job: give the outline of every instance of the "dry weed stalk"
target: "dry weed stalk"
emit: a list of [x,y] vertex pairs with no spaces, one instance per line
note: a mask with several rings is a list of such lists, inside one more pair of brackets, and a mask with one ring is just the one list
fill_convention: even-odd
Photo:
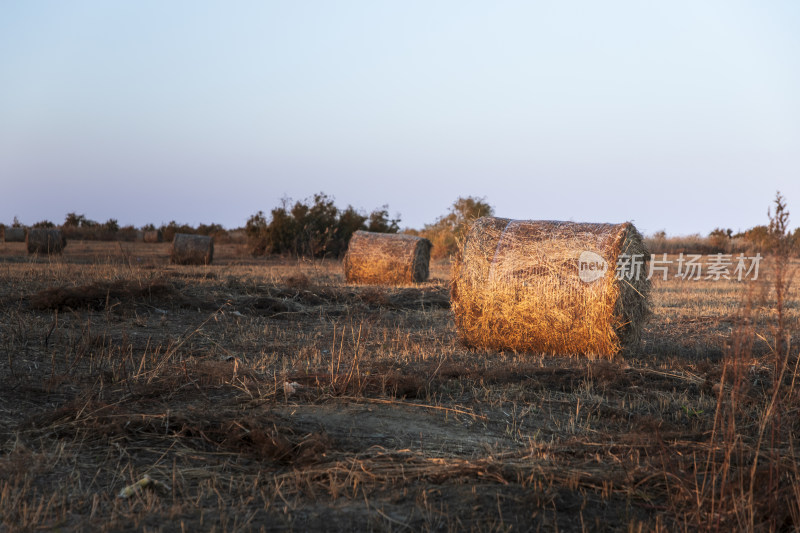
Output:
[[[720,383],[714,387],[718,397],[709,446],[705,453],[698,451],[691,455],[693,464],[687,464],[685,460],[669,461],[665,468],[683,473],[693,475],[689,478],[675,478],[673,501],[678,516],[683,512],[683,521],[695,528],[710,531],[730,530],[755,531],[797,530],[800,526],[800,482],[794,440],[798,427],[795,420],[800,409],[799,357],[790,342],[797,325],[789,320],[785,307],[793,276],[790,266],[787,225],[788,213],[782,197],[778,193],[775,214],[770,213],[770,233],[773,239],[772,278],[764,293],[758,297],[752,289],[746,295],[724,356]],[[769,335],[758,334],[756,325],[759,321],[759,308],[765,308],[767,299],[773,302],[765,317],[770,331]],[[759,366],[769,372],[770,380],[766,386],[753,386],[753,371]],[[754,353],[754,345],[757,338],[769,345],[766,360],[760,360]]]

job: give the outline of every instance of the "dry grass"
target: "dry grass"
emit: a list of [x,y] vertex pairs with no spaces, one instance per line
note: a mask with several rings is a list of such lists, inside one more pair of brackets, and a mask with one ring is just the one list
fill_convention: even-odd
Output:
[[[0,254],[0,529],[123,530],[442,530],[446,531],[571,530],[669,531],[673,530],[792,529],[798,524],[796,460],[792,446],[799,403],[791,393],[791,372],[776,370],[772,330],[775,302],[769,268],[762,269],[762,283],[655,281],[652,293],[653,320],[642,330],[643,345],[623,362],[469,349],[460,344],[447,302],[449,264],[432,263],[432,280],[416,287],[384,288],[347,285],[338,262],[256,261],[234,246],[221,246],[214,266],[173,266],[168,263],[169,244],[111,245],[75,242],[58,258],[27,257],[23,246],[5,245]],[[126,500],[117,497],[121,490],[147,475],[170,490],[142,489]],[[786,293],[785,321],[794,325],[800,313],[798,289]],[[781,411],[781,427],[763,413]],[[774,407],[773,390],[780,390],[781,408]]]
[[[472,346],[561,354],[582,354],[612,357],[624,348],[635,349],[639,343],[642,325],[648,315],[647,302],[650,287],[646,262],[641,268],[641,275],[621,280],[614,275],[619,255],[649,257],[640,235],[631,224],[584,224],[544,221],[513,221],[506,219],[485,217],[475,221],[453,266],[452,299],[456,325],[463,341]],[[589,283],[579,276],[579,256],[586,251],[594,253],[609,266],[604,275]]]
[[411,235],[356,231],[351,238],[343,263],[345,279],[351,283],[395,285],[425,282],[429,276],[429,270],[431,243],[426,239]]

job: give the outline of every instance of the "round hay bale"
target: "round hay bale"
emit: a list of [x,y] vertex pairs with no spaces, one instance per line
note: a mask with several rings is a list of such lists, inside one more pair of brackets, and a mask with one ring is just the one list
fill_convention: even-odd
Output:
[[176,233],[173,240],[170,260],[173,264],[186,265],[206,265],[211,263],[213,258],[214,247],[212,238],[208,236]]
[[163,242],[163,235],[161,230],[151,230],[143,232],[143,242],[148,243],[159,243]]
[[6,227],[4,230],[4,242],[25,242],[26,236],[26,228],[22,227]]
[[[620,351],[638,346],[642,326],[648,314],[648,298],[650,283],[647,277],[648,254],[641,235],[631,223],[609,224],[514,220],[483,216],[472,225],[453,264],[451,303],[459,336],[466,345],[495,349],[552,354],[579,354],[612,357]],[[640,274],[625,270],[625,279],[617,279],[618,260],[624,262],[626,257],[634,258],[630,264],[640,263]]]
[[61,254],[66,244],[66,239],[61,229],[53,228],[32,228],[28,230],[26,238],[27,249],[29,254]]
[[427,281],[429,274],[429,268],[431,244],[429,240],[411,235],[356,231],[351,238],[343,263],[345,278],[349,283],[380,284],[404,284]]

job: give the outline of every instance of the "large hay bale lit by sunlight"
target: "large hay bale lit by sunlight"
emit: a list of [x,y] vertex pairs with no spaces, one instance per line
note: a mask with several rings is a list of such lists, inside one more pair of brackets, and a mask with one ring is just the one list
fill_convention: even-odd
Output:
[[[650,283],[647,277],[648,254],[641,235],[631,223],[609,224],[516,220],[483,216],[472,225],[453,264],[451,303],[459,336],[466,345],[495,349],[552,354],[579,354],[609,357],[638,345],[642,326],[648,314],[648,296]],[[631,257],[629,265],[640,264],[640,273],[632,267],[624,271],[625,277],[618,280],[617,271],[618,259],[623,263]]]
[[212,262],[214,250],[213,238],[209,236],[176,233],[173,240],[170,259],[173,264],[186,265],[207,265]]
[[26,238],[27,249],[29,254],[61,254],[66,244],[66,239],[60,229],[54,228],[32,228],[28,230]]
[[350,283],[398,285],[427,281],[429,274],[430,253],[431,245],[430,240],[412,235],[356,231],[351,238],[343,263],[345,278]]

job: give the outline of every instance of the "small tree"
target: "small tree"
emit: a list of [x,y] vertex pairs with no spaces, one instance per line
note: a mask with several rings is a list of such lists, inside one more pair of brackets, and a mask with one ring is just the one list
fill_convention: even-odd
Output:
[[709,235],[709,243],[713,250],[717,252],[725,252],[729,250],[730,246],[730,241],[734,232],[730,229],[715,228]]
[[67,214],[63,226],[66,227],[72,227],[77,228],[83,226],[87,220],[85,215],[79,215],[73,212]]
[[268,224],[263,211],[259,211],[247,220],[245,227],[245,233],[247,241],[247,246],[250,253],[254,256],[264,255],[267,251],[268,243],[267,236]]
[[172,241],[176,233],[192,234],[196,233],[195,229],[191,226],[187,224],[179,224],[173,220],[169,224],[163,225],[162,223],[161,229],[164,242],[165,241]]
[[337,254],[337,250],[332,245],[336,239],[336,231],[339,212],[332,199],[323,193],[313,195],[313,203],[310,207],[299,203],[295,207],[303,207],[297,211],[303,214],[295,217],[300,229],[299,241],[297,251],[298,255],[308,255],[314,257],[320,257],[328,253]]
[[340,255],[345,251],[353,233],[364,228],[368,217],[362,214],[352,206],[348,206],[345,210],[340,213],[338,218],[336,236],[337,234],[337,242],[335,254]]
[[471,197],[459,197],[452,205],[448,213],[436,220],[433,224],[429,224],[420,232],[421,236],[428,238],[433,243],[432,257],[439,258],[450,256],[456,252],[460,243],[474,220],[484,216],[491,216],[495,213],[493,207],[486,202],[485,198],[479,198]]
[[366,221],[366,227],[367,231],[385,233],[397,233],[399,230],[399,217],[395,219],[390,219],[389,216],[388,205],[383,205],[380,209],[376,209],[371,213]]
[[115,219],[108,219],[102,226],[102,230],[106,232],[114,234],[119,230],[119,222]]
[[770,231],[768,226],[764,225],[758,225],[733,236],[733,238],[738,238],[743,240],[749,250],[766,251],[770,248]]

